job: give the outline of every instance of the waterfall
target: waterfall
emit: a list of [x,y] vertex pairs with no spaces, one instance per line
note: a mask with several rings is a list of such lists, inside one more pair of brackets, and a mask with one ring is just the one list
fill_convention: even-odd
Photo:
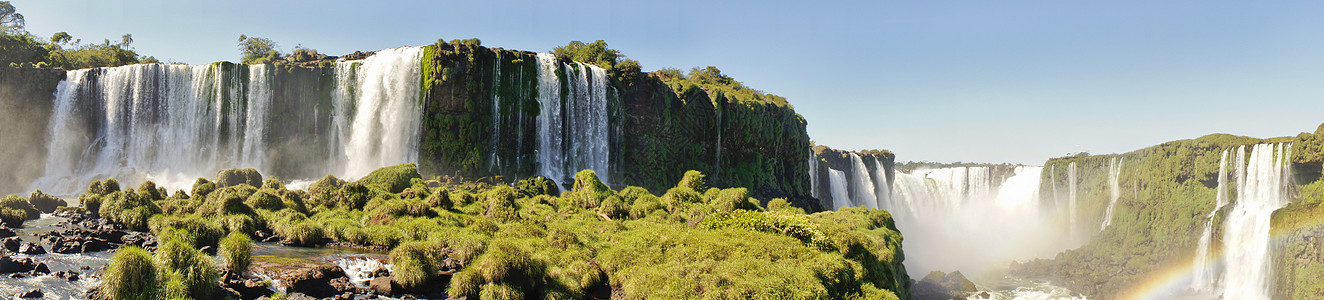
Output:
[[811,189],[811,196],[815,198],[820,198],[819,193],[818,170],[818,159],[815,153],[811,147],[809,154],[810,154],[809,161],[809,173]]
[[[1219,162],[1218,185],[1216,191],[1216,204],[1206,217],[1206,222],[1198,243],[1196,256],[1194,260],[1195,265],[1191,287],[1193,290],[1209,291],[1213,289],[1217,286],[1217,279],[1215,276],[1219,271],[1212,269],[1215,263],[1209,259],[1210,244],[1212,237],[1213,219],[1217,213],[1227,202],[1227,183],[1228,175],[1226,170],[1227,164],[1227,160],[1230,149],[1224,149]],[[1242,147],[1238,147],[1238,153],[1242,153],[1241,151]]]
[[[419,62],[423,51],[419,46],[383,50],[363,60],[356,71],[354,96],[355,108],[345,152],[346,167],[345,174],[351,178],[361,177],[380,167],[416,161],[421,120],[420,82],[421,66]],[[335,68],[354,67],[350,62],[338,62]]]
[[1076,234],[1078,219],[1077,214],[1077,170],[1075,162],[1071,162],[1069,165],[1068,174],[1068,201],[1069,223],[1068,231],[1070,240],[1074,242],[1077,239]]
[[855,153],[849,153],[851,159],[852,167],[852,200],[853,206],[862,206],[872,209],[877,209],[879,204],[878,199],[875,194],[876,192],[874,183],[867,168],[860,157]]
[[[606,71],[602,68],[582,63],[561,64],[553,54],[539,52],[539,90],[538,99],[541,109],[538,119],[538,169],[540,175],[564,184],[572,179],[573,173],[585,169],[593,169],[602,181],[608,182],[609,161],[607,104],[610,94],[616,93],[607,81]],[[562,94],[562,80],[557,76],[564,76],[566,94]]]
[[245,128],[243,136],[242,166],[264,166],[266,145],[265,140],[267,114],[271,100],[271,75],[266,64],[262,64],[249,65],[248,90],[247,98],[248,103],[245,115]]
[[881,161],[874,157],[876,167],[874,171],[873,178],[875,181],[874,185],[876,189],[875,194],[877,198],[878,207],[890,206],[891,200],[891,190],[888,180],[888,174],[887,170]]
[[834,209],[839,209],[843,207],[849,207],[854,206],[849,196],[849,193],[847,189],[847,182],[843,171],[833,169],[829,169],[829,174],[831,193],[833,200]]
[[1110,201],[1105,211],[1105,214],[1099,230],[1102,231],[1110,225],[1112,220],[1117,202],[1120,197],[1119,178],[1121,168],[1121,164],[1125,160],[1114,157],[1110,159],[1109,168]]
[[489,172],[493,172],[500,164],[500,157],[498,154],[500,147],[500,143],[502,120],[500,111],[501,109],[501,100],[499,91],[501,90],[501,51],[496,51],[496,58],[493,63],[492,96],[491,94],[492,115],[491,113],[492,127],[489,141],[490,145]]
[[933,270],[958,271],[968,274],[978,274],[1006,261],[1050,257],[1067,246],[1050,242],[1060,238],[1060,229],[1053,226],[1053,220],[1039,212],[1039,189],[1043,167],[1015,166],[1011,176],[1004,179],[993,176],[993,167],[960,167],[916,170],[895,173],[890,199],[886,205],[896,219],[898,229],[907,233],[903,248],[927,255],[906,257],[906,268],[912,275],[919,276]]
[[1291,143],[1259,144],[1253,146],[1243,168],[1239,165],[1236,171],[1238,185],[1235,190],[1236,199],[1232,204],[1232,210],[1223,222],[1223,254],[1224,266],[1220,278],[1221,290],[1217,292],[1227,299],[1269,299],[1273,284],[1271,280],[1270,241],[1270,219],[1273,211],[1286,205],[1290,200],[1285,190],[1291,184],[1290,153]]
[[[31,187],[64,196],[78,194],[92,180],[116,178],[125,183],[152,180],[169,189],[186,189],[198,177],[211,177],[221,168],[252,167],[265,173],[271,171],[269,136],[279,130],[272,123],[286,116],[274,114],[274,73],[271,66],[217,63],[206,65],[143,64],[67,71],[66,79],[58,84],[54,100],[55,112],[47,126],[50,137],[47,145],[48,157],[44,175],[33,182]],[[421,48],[408,47],[380,51],[364,60],[337,62],[335,66],[336,88],[331,97],[333,125],[324,132],[333,156],[327,164],[327,172],[350,178],[364,175],[376,168],[416,160],[421,118],[419,88]]]

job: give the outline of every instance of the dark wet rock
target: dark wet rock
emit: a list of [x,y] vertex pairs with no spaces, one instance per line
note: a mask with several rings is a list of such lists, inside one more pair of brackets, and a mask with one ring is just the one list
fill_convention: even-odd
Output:
[[132,245],[147,249],[155,249],[158,243],[157,238],[153,235],[141,232],[131,232],[121,237],[121,240],[124,245]]
[[958,271],[947,273],[939,271],[933,271],[917,282],[914,282],[912,292],[915,299],[950,299],[959,298],[963,299],[978,291],[975,285],[965,277]]
[[44,292],[40,289],[35,289],[22,293],[16,295],[17,298],[40,298],[44,297]]
[[45,248],[38,244],[30,242],[25,242],[17,249],[16,253],[27,254],[31,255],[40,254],[46,254],[47,252]]
[[390,296],[394,296],[403,289],[398,284],[394,283],[391,277],[376,277],[369,282],[369,286],[372,292],[379,295]]
[[52,274],[53,277],[65,279],[68,281],[76,281],[80,279],[80,274],[77,272],[71,271],[65,270],[67,271],[59,271]]
[[7,227],[2,224],[0,224],[0,238],[4,238],[13,237],[17,235],[13,230]]
[[285,271],[280,275],[280,279],[288,286],[289,290],[321,298],[328,297],[332,297],[341,293],[345,285],[351,287],[354,285],[348,283],[348,279],[343,269],[336,265],[320,264]]
[[302,293],[296,292],[288,294],[285,298],[287,300],[317,300],[320,298],[313,297]]
[[19,250],[23,243],[21,239],[17,237],[11,237],[0,240],[0,246],[3,246],[4,250],[6,250],[11,253],[18,253]]
[[37,263],[37,265],[33,268],[32,272],[35,274],[50,274],[51,272],[48,265],[46,263],[42,262],[43,263]]
[[232,297],[238,299],[255,299],[272,295],[273,291],[267,287],[266,283],[262,280],[257,278],[244,278],[243,276],[226,271],[221,273],[222,283],[222,287],[227,291],[233,293]]
[[45,193],[39,190],[37,190],[30,194],[28,199],[30,204],[36,209],[43,213],[54,213],[59,207],[68,206],[68,203],[64,200]]
[[30,258],[25,258],[17,259],[11,256],[3,255],[5,256],[0,256],[0,274],[28,272],[34,270],[38,265]]
[[9,278],[14,279],[19,279],[28,277],[30,276],[26,273],[15,273],[8,275]]

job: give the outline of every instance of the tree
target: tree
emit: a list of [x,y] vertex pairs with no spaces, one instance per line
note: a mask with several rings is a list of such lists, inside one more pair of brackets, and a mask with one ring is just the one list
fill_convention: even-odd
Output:
[[241,52],[242,58],[241,62],[245,64],[259,64],[273,61],[281,56],[277,48],[277,44],[272,40],[265,38],[247,36],[240,34],[238,47]]
[[15,7],[8,1],[0,1],[0,32],[1,32],[7,35],[20,35],[25,33],[25,21],[23,15],[17,12]]
[[583,62],[592,63],[607,69],[612,69],[624,56],[617,50],[607,48],[608,45],[602,40],[598,40],[590,44],[586,44],[580,41],[572,41],[567,45],[554,48],[552,52],[569,57],[573,60]]
[[64,45],[69,43],[73,40],[72,36],[65,32],[57,32],[52,36],[50,40],[53,45]]

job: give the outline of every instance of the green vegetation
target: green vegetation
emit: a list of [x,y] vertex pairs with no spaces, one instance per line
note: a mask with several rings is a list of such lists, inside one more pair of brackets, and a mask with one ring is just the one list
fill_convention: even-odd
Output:
[[9,1],[0,1],[0,65],[46,68],[55,67],[67,69],[118,66],[141,63],[159,63],[154,57],[142,56],[135,52],[131,46],[133,39],[131,34],[125,34],[114,44],[109,38],[100,43],[93,42],[84,44],[65,32],[58,32],[47,40],[39,38],[26,31],[25,19]]
[[102,278],[102,295],[114,299],[130,299],[153,300],[158,299],[158,293],[159,289],[157,280],[159,273],[151,255],[146,251],[135,246],[117,249]]
[[241,63],[246,64],[260,64],[273,62],[281,57],[281,53],[277,49],[277,44],[273,41],[267,38],[253,37],[241,34],[238,40],[238,47],[242,56]]
[[15,195],[11,195],[0,198],[0,223],[10,227],[21,227],[24,221],[37,218],[40,212],[35,209],[25,198]]
[[[215,295],[218,273],[241,273],[250,262],[252,232],[273,232],[290,245],[319,246],[329,242],[388,250],[395,268],[391,279],[408,292],[423,294],[442,292],[458,297],[535,298],[581,298],[608,293],[614,285],[629,297],[841,298],[909,299],[898,233],[887,211],[852,209],[807,215],[783,199],[768,202],[774,210],[764,210],[745,188],[708,188],[704,173],[690,172],[661,198],[638,186],[612,191],[589,169],[577,173],[571,190],[561,193],[544,178],[525,179],[515,187],[482,183],[418,178],[413,163],[383,168],[359,181],[344,183],[330,176],[310,186],[311,192],[293,191],[268,181],[260,189],[244,181],[200,196],[170,196],[173,200],[158,199],[146,183],[137,191],[113,191],[104,196],[88,193],[84,197],[106,199],[101,209],[106,216],[120,216],[161,201],[163,208],[190,204],[197,209],[165,209],[149,215],[148,227],[163,243],[144,267],[157,273],[155,283],[120,290],[146,291],[150,288],[169,297],[203,298]],[[219,245],[220,267],[197,248]],[[88,191],[105,192],[112,190],[99,181]],[[305,203],[305,210],[294,209],[292,203]],[[142,250],[129,250],[141,260]],[[117,266],[129,259],[117,257]],[[404,187],[393,193],[387,188]]]

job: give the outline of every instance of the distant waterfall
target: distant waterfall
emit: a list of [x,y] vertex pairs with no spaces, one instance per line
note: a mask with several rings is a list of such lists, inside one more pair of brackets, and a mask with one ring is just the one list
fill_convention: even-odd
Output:
[[1010,177],[995,176],[993,167],[959,167],[935,169],[924,169],[894,174],[893,189],[886,206],[896,219],[898,228],[907,234],[903,247],[909,251],[916,251],[925,255],[907,257],[905,264],[913,276],[919,276],[933,270],[960,271],[967,274],[977,274],[995,265],[1009,261],[1051,256],[1066,247],[1052,242],[1060,238],[1060,230],[1049,216],[1040,213],[1039,189],[1043,167],[1014,166]]
[[877,192],[869,171],[859,156],[853,152],[849,154],[851,159],[852,167],[852,200],[856,206],[862,206],[872,209],[877,209],[879,206],[878,198],[875,193]]
[[829,169],[829,174],[830,186],[834,209],[839,209],[843,207],[848,207],[855,206],[851,201],[847,187],[847,183],[844,172],[833,169]]
[[1232,204],[1231,210],[1223,221],[1222,256],[1224,263],[1221,269],[1209,263],[1208,253],[1209,245],[1203,245],[1206,257],[1195,262],[1201,266],[1191,286],[1198,291],[1220,294],[1224,299],[1270,299],[1273,287],[1270,254],[1270,221],[1273,211],[1286,205],[1290,200],[1286,191],[1291,182],[1290,154],[1291,143],[1259,144],[1251,146],[1249,157],[1244,156],[1244,148],[1239,147],[1237,151],[1235,199],[1225,199],[1227,176],[1220,173],[1226,172],[1226,167],[1220,167],[1218,204]]
[[[1217,287],[1217,280],[1216,275],[1220,271],[1213,269],[1216,264],[1209,259],[1210,244],[1212,239],[1213,219],[1219,210],[1227,204],[1228,190],[1227,181],[1228,177],[1227,170],[1227,160],[1230,148],[1223,151],[1219,162],[1218,181],[1216,192],[1216,203],[1214,207],[1206,217],[1206,222],[1198,243],[1196,256],[1194,261],[1197,266],[1194,270],[1191,288],[1197,290],[1210,291]],[[1244,147],[1237,147],[1237,157],[1242,158]]]
[[1119,177],[1122,163],[1124,162],[1124,158],[1122,159],[1115,157],[1110,159],[1109,168],[1110,200],[1109,204],[1107,208],[1099,230],[1102,231],[1110,225],[1112,220],[1117,202],[1120,197]]
[[[269,66],[219,63],[207,65],[181,65],[145,64],[67,71],[66,79],[59,83],[55,97],[55,112],[48,126],[50,134],[45,174],[33,182],[32,187],[61,195],[72,195],[82,191],[90,181],[112,177],[130,183],[151,179],[168,189],[187,188],[197,177],[211,177],[221,168],[251,167],[268,172],[268,136],[281,128],[272,128],[271,122],[285,116],[270,115],[273,103],[273,73]],[[421,111],[419,97],[421,48],[407,47],[380,51],[364,60],[336,63],[336,92],[332,94],[335,125],[323,133],[333,143],[328,145],[336,155],[328,165],[327,172],[357,178],[378,167],[413,161],[417,155]]]
[[[609,146],[607,104],[609,95],[614,95],[615,91],[608,83],[606,71],[599,67],[581,63],[561,64],[553,54],[539,52],[539,92],[538,99],[541,109],[538,119],[538,169],[540,175],[564,184],[573,178],[573,172],[585,169],[593,169],[602,181],[609,182]],[[566,84],[562,89],[562,79],[557,76],[563,76]]]
[[811,196],[815,198],[820,198],[819,193],[818,166],[818,159],[816,154],[811,148],[810,152],[809,163],[809,172],[811,192]]
[[1075,162],[1071,162],[1069,165],[1068,174],[1068,203],[1069,225],[1068,230],[1070,239],[1074,244],[1077,240],[1078,221],[1077,176],[1077,170]]

